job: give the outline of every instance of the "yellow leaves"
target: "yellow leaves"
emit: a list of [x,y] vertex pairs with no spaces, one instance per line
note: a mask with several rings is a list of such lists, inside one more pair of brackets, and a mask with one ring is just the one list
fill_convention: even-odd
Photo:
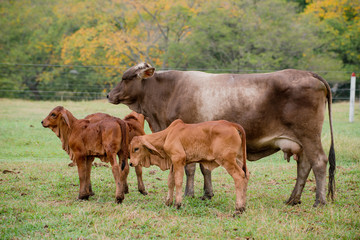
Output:
[[[90,65],[128,66],[140,61],[151,61],[156,65],[162,65],[161,57],[164,53],[163,46],[173,39],[182,39],[190,35],[190,28],[184,18],[178,21],[184,14],[196,14],[201,4],[196,4],[205,1],[201,0],[178,1],[176,0],[150,0],[146,1],[120,0],[114,0],[99,6],[100,1],[96,0],[91,1],[78,2],[66,10],[67,16],[74,17],[91,7],[97,13],[96,6],[101,9],[103,17],[94,17],[96,13],[85,14],[86,17],[93,18],[90,22],[96,22],[90,26],[83,24],[81,28],[69,36],[65,37],[62,43],[62,49],[61,56],[65,64],[73,64],[78,63]],[[178,10],[182,11],[179,16],[175,14]],[[174,9],[174,13],[170,12]]]
[[45,52],[45,53],[49,53],[53,50],[54,46],[51,44],[49,44],[45,42],[37,42],[35,46],[38,49]]
[[316,0],[318,1],[314,1],[307,6],[304,12],[306,14],[313,13],[319,17],[322,20],[338,18],[344,19],[346,22],[348,19],[348,14],[352,12],[356,13],[358,14],[355,14],[357,19],[359,19],[360,9],[360,2],[355,0]]

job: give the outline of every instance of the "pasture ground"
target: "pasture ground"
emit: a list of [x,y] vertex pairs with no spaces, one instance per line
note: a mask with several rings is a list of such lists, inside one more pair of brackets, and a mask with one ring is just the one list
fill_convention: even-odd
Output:
[[[110,167],[94,166],[91,179],[95,195],[88,201],[77,201],[79,182],[76,167],[68,167],[69,157],[62,149],[60,141],[51,130],[42,127],[41,121],[57,104],[68,108],[78,119],[95,112],[105,112],[122,118],[131,111],[124,105],[116,106],[108,103],[104,100],[87,102],[43,102],[8,99],[0,99],[0,239],[152,239],[156,238],[175,239],[360,239],[360,110],[357,102],[354,124],[348,122],[349,103],[333,103],[333,116],[337,162],[336,177],[336,201],[323,207],[312,208],[315,198],[315,183],[314,174],[310,174],[302,196],[302,204],[295,206],[288,206],[283,203],[290,195],[296,181],[296,162],[292,159],[288,164],[283,158],[282,152],[255,162],[247,162],[251,174],[248,189],[246,212],[239,217],[233,217],[235,203],[234,182],[222,167],[213,170],[213,184],[215,197],[209,201],[203,201],[198,198],[202,195],[203,181],[199,168],[197,168],[195,187],[195,198],[185,198],[181,210],[165,206],[164,202],[167,191],[167,173],[154,166],[143,170],[143,177],[148,195],[143,197],[137,190],[135,171],[131,168],[128,181],[130,191],[121,205],[115,204],[115,186]],[[329,123],[327,116],[323,128],[322,138],[325,151],[328,152],[330,141]],[[147,127],[146,132],[151,133]]]

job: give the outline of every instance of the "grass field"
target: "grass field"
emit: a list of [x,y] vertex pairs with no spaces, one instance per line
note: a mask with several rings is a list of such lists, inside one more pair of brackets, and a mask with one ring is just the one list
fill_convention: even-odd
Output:
[[[0,239],[152,239],[156,238],[175,239],[360,239],[360,110],[357,104],[354,124],[348,122],[348,103],[338,103],[333,105],[333,117],[337,160],[336,179],[336,201],[323,207],[312,208],[315,198],[315,183],[314,174],[310,174],[302,196],[302,204],[295,206],[288,206],[283,203],[290,195],[296,181],[296,164],[293,159],[288,164],[279,153],[255,162],[247,162],[251,174],[248,188],[246,212],[239,217],[234,218],[235,198],[233,179],[221,167],[213,170],[213,184],[215,197],[209,201],[202,201],[198,197],[202,196],[203,180],[199,169],[197,169],[195,187],[195,198],[185,198],[181,210],[165,206],[164,202],[167,191],[167,171],[163,172],[155,166],[144,170],[143,176],[148,195],[143,197],[137,190],[135,171],[131,168],[128,181],[130,191],[121,205],[115,204],[115,185],[110,167],[93,167],[92,176],[92,183],[95,194],[89,201],[77,201],[79,182],[76,167],[68,167],[69,157],[62,149],[60,141],[51,130],[42,127],[41,121],[55,106],[62,105],[67,108],[79,119],[91,113],[104,112],[123,118],[130,110],[124,105],[116,106],[103,101],[81,102],[41,102],[18,100],[0,99]],[[329,123],[326,117],[323,129],[322,139],[325,151],[328,152],[330,141]]]

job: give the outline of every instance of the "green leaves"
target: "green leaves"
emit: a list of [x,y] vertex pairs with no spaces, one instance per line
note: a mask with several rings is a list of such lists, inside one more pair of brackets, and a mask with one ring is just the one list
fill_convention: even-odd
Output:
[[[111,66],[90,68],[81,71],[81,79],[75,77],[63,78],[64,74],[74,69],[59,69],[40,67],[21,69],[13,67],[1,68],[0,85],[10,89],[31,90],[38,99],[44,98],[44,94],[39,94],[39,90],[54,90],[47,87],[54,85],[58,86],[65,81],[70,86],[80,81],[87,85],[96,85],[102,90],[107,88],[111,82],[117,82],[116,77],[129,67],[145,60],[159,69],[193,69],[217,72],[245,72],[277,70],[287,68],[294,68],[319,71],[355,71],[360,62],[360,20],[360,5],[355,1],[339,0],[308,2],[297,0],[264,0],[260,1],[246,0],[216,0],[212,1],[196,0],[160,0],[142,1],[120,0],[102,1],[98,0],[28,1],[1,1],[0,6],[0,63],[87,66]],[[341,76],[334,81],[343,81],[349,78]],[[83,92],[90,92],[90,89],[82,88]]]

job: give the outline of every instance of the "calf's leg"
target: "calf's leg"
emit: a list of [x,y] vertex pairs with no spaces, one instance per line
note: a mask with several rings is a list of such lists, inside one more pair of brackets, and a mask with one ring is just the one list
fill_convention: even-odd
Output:
[[246,194],[248,182],[248,178],[246,177],[245,173],[239,166],[236,162],[236,158],[232,158],[229,160],[224,160],[222,165],[226,170],[232,177],[234,179],[236,196],[235,214],[240,214],[245,211],[246,203]]
[[79,194],[78,199],[84,200],[88,200],[88,199],[90,195],[87,183],[87,172],[86,161],[86,157],[76,157],[76,160],[79,178],[80,184]]
[[174,176],[175,185],[176,191],[175,202],[175,206],[178,210],[181,206],[182,198],[182,187],[184,172],[184,165],[180,163],[183,162],[185,162],[185,160],[178,160],[180,161],[173,162]]
[[174,171],[173,166],[171,166],[168,177],[168,193],[165,204],[168,206],[171,206],[173,202],[173,196],[175,184],[174,177]]
[[86,183],[87,193],[88,191],[90,196],[94,196],[95,194],[92,189],[91,181],[91,177],[92,163],[94,160],[94,158],[92,157],[87,157],[86,164]]
[[142,167],[140,166],[136,166],[135,169],[136,174],[137,178],[138,185],[138,189],[141,194],[146,195],[148,194],[145,189],[145,188],[142,177]]
[[124,198],[124,191],[125,193],[124,184],[121,182],[120,177],[120,171],[121,169],[117,162],[115,153],[107,153],[107,157],[108,155],[110,159],[109,160],[111,164],[112,168],[112,170],[116,185],[116,197],[115,199],[116,203],[122,203],[122,202]]
[[[129,166],[127,158],[124,158],[120,164],[121,165],[120,172],[120,181],[123,185],[124,192],[125,194],[129,193],[128,183],[127,182],[127,177],[129,173]],[[120,160],[121,158],[122,160],[122,156],[120,155],[118,155]]]

